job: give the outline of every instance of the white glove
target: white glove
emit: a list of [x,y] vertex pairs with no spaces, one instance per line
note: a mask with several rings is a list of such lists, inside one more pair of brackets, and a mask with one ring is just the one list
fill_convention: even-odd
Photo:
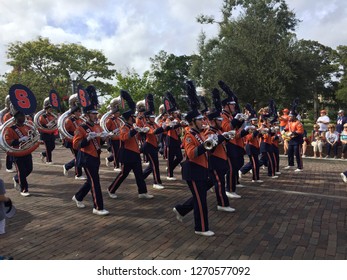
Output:
[[141,131],[142,133],[142,128],[137,126],[136,125],[135,130],[140,133]]
[[166,129],[167,126],[166,123],[162,123],[162,128],[165,129]]
[[90,132],[87,137],[87,141],[88,141],[97,137],[97,133],[95,132]]
[[234,117],[236,120],[240,120],[242,118],[242,114],[240,113],[239,113]]
[[102,131],[100,136],[101,138],[105,138],[110,135],[108,132],[104,131]]
[[247,131],[251,130],[255,130],[255,126],[251,125],[249,126],[245,126],[244,130]]
[[141,130],[142,133],[148,133],[150,129],[149,127],[143,127]]
[[112,131],[114,135],[118,135],[120,130],[118,127],[117,129],[115,129]]
[[20,138],[19,137],[19,142],[25,142],[29,140],[31,138],[28,136],[24,136]]

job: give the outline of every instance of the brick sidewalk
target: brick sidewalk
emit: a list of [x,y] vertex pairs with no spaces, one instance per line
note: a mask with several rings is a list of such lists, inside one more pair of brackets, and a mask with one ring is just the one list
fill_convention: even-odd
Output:
[[[34,152],[34,170],[28,179],[31,196],[26,198],[21,196],[13,189],[12,178],[13,174],[5,173],[4,154],[1,155],[3,168],[0,172],[7,188],[7,195],[12,198],[18,210],[17,215],[7,223],[7,233],[0,236],[0,255],[10,255],[17,259],[29,259],[33,260],[48,259],[172,259],[316,259],[347,259],[347,184],[342,182],[339,173],[347,169],[347,161],[339,160],[317,160],[304,158],[304,172],[298,174],[292,171],[282,170],[282,175],[277,179],[267,178],[263,169],[261,173],[264,183],[259,186],[252,185],[250,175],[243,176],[241,183],[248,186],[237,191],[243,198],[239,200],[231,200],[231,206],[237,209],[235,213],[216,212],[216,194],[208,193],[210,228],[217,234],[213,237],[208,238],[194,235],[193,214],[188,214],[183,223],[177,221],[172,211],[173,205],[186,199],[191,194],[183,181],[167,181],[163,177],[164,190],[152,190],[152,175],[147,180],[149,192],[156,196],[151,200],[142,200],[137,198],[137,188],[132,173],[118,191],[119,199],[110,199],[105,190],[115,176],[113,169],[105,167],[104,158],[107,154],[103,152],[100,172],[105,208],[110,211],[110,215],[105,217],[93,215],[90,193],[86,198],[85,203],[87,207],[83,209],[77,209],[71,198],[82,183],[62,175],[62,164],[69,160],[71,155],[65,148],[57,147],[53,154],[55,165],[47,166],[41,163],[38,152]],[[281,157],[281,167],[286,165],[286,158]],[[165,163],[161,161],[161,171],[164,176]],[[175,173],[180,178],[178,169]]]

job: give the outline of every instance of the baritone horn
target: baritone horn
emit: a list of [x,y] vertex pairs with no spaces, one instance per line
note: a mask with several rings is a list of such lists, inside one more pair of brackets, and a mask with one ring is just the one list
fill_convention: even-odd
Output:
[[[108,107],[109,111],[104,114],[101,118],[100,121],[100,125],[103,130],[108,133],[112,133],[114,135],[119,135],[120,131],[119,128],[113,131],[109,131],[109,130],[106,125],[107,120],[110,118],[111,114],[113,114],[113,110],[117,107],[121,105],[122,101],[121,95],[117,97],[112,99]],[[120,118],[118,118],[120,121],[122,126],[123,124],[124,126],[124,121]]]
[[51,105],[50,102],[49,97],[46,97],[43,103],[43,109],[36,113],[33,121],[36,126],[40,132],[47,133],[54,133],[54,132],[57,128],[57,122],[58,116],[53,113],[50,114],[54,117],[54,119],[47,123],[45,128],[40,122],[40,117],[46,114],[45,108],[46,108]]
[[28,140],[25,141],[20,143],[18,148],[9,145],[5,139],[5,132],[7,128],[12,126],[15,124],[15,120],[13,116],[12,118],[6,121],[0,128],[0,148],[1,148],[10,156],[21,157],[29,154],[36,150],[40,144],[39,139],[40,141],[40,135],[34,123],[30,121],[26,120],[24,124],[31,128],[28,132]]

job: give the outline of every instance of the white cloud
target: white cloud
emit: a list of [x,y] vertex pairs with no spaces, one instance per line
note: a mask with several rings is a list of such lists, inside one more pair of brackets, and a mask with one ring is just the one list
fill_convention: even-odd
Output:
[[[221,16],[220,11],[223,1],[199,0],[154,0],[150,1],[136,0],[70,0],[38,0],[32,1],[20,0],[0,1],[0,75],[10,68],[5,63],[5,53],[9,42],[33,40],[39,36],[48,37],[53,43],[78,42],[89,48],[102,50],[109,60],[115,64],[117,69],[133,68],[140,73],[148,69],[150,65],[149,59],[162,50],[179,55],[197,53],[197,38],[202,29],[210,36],[216,35],[218,30],[217,26],[197,24],[195,17],[200,14],[214,15],[218,20]],[[317,40],[323,44],[333,47],[345,43],[347,18],[345,1],[333,0],[329,1],[321,0],[287,0],[289,8],[294,10],[299,18],[303,20],[297,30],[298,38]]]

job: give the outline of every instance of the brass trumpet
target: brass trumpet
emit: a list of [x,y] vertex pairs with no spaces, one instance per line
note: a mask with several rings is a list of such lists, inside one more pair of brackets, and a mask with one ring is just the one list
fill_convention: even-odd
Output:
[[222,134],[227,140],[231,140],[235,138],[236,134],[236,131],[235,130],[231,130],[227,132],[223,132]]
[[217,134],[210,134],[206,140],[204,141],[203,145],[206,150],[211,150],[216,146],[218,145],[218,138]]

